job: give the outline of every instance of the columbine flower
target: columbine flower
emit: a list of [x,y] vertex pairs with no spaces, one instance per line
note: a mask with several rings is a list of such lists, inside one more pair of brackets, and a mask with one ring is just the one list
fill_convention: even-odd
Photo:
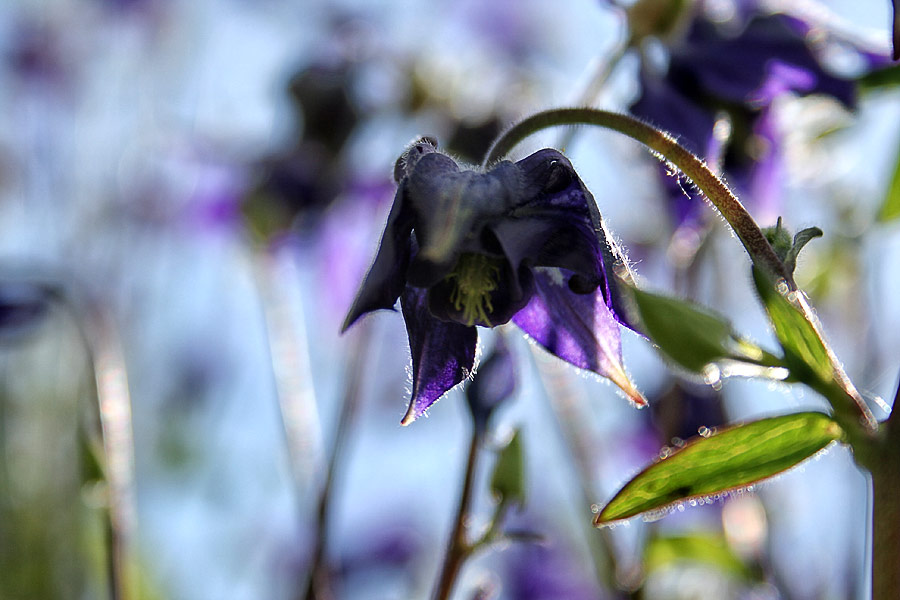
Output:
[[[830,96],[850,110],[855,106],[855,82],[830,74],[808,44],[812,27],[797,18],[782,14],[762,15],[754,2],[741,3],[741,17],[725,24],[710,20],[701,14],[691,22],[684,36],[667,44],[668,66],[661,72],[644,60],[641,69],[642,94],[631,107],[631,112],[676,135],[681,143],[712,164],[722,166],[730,182],[743,197],[747,196],[769,213],[777,214],[778,191],[774,189],[781,163],[781,140],[776,130],[771,107],[776,99],[786,94]],[[702,208],[672,177],[666,177],[678,224],[692,220]],[[729,127],[716,126],[720,115],[727,115],[732,136],[722,135]],[[860,50],[863,61],[874,67],[878,61],[877,57]]]
[[560,358],[613,380],[639,406],[646,402],[630,382],[622,365],[618,314],[612,309],[615,293],[606,275],[617,255],[607,242],[591,195],[565,157],[555,150],[545,149],[515,163],[502,161],[487,172],[463,170],[449,157],[437,151],[435,140],[424,138],[410,146],[398,161],[394,172],[398,188],[376,258],[345,321],[344,331],[366,312],[392,308],[399,297],[407,328],[413,364],[413,387],[410,405],[402,423],[408,424],[421,415],[447,391],[469,376],[474,368],[478,326],[492,327],[513,321],[541,345]]

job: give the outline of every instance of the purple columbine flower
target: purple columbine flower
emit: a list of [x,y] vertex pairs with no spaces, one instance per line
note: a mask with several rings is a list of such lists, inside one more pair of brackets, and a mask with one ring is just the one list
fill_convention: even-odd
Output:
[[556,150],[543,149],[515,163],[504,160],[486,172],[464,170],[448,156],[437,151],[435,140],[424,138],[411,145],[398,161],[394,172],[398,187],[378,253],[344,322],[344,331],[364,314],[379,309],[391,309],[399,297],[406,324],[413,364],[413,388],[410,406],[401,424],[408,424],[420,416],[447,391],[468,377],[474,369],[478,326],[492,327],[513,321],[542,346],[565,361],[613,380],[639,406],[646,402],[627,377],[621,362],[620,313],[612,308],[617,294],[607,274],[619,257],[608,243],[593,199],[568,160]]
[[[733,23],[723,25],[699,16],[693,20],[684,37],[668,45],[668,66],[660,73],[644,60],[640,75],[642,94],[631,107],[631,112],[676,135],[681,143],[703,159],[723,167],[727,177],[742,196],[746,194],[764,211],[777,212],[777,195],[769,178],[778,170],[781,157],[780,138],[774,130],[770,107],[775,99],[790,92],[802,96],[817,94],[832,97],[849,109],[855,108],[856,86],[852,80],[841,78],[828,71],[806,42],[812,27],[797,18],[781,14],[765,15],[749,16],[736,33]],[[672,199],[676,219],[679,224],[695,220],[702,204],[692,200],[673,178],[667,177],[667,189]],[[715,134],[718,114],[728,115],[733,132],[729,141]],[[745,5],[743,14],[748,15],[758,10]],[[865,60],[873,65],[874,57],[866,55]]]

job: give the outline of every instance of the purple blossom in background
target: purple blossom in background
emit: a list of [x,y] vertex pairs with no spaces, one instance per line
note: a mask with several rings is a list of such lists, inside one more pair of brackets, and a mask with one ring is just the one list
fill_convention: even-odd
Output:
[[[735,33],[735,23],[716,23],[701,15],[694,19],[683,37],[668,46],[668,67],[661,73],[644,61],[640,71],[641,95],[631,106],[632,113],[676,135],[681,143],[710,163],[722,166],[729,182],[738,192],[740,197],[751,202],[767,217],[777,213],[781,158],[781,140],[773,121],[772,104],[777,98],[791,93],[803,96],[817,94],[832,97],[850,110],[856,106],[856,87],[855,82],[830,74],[805,40],[813,27],[796,18],[782,14],[757,15],[744,4],[741,12],[747,18]],[[665,182],[677,223],[695,222],[703,206],[674,178],[666,175]],[[730,123],[731,139],[715,126],[720,115],[726,115]],[[866,55],[871,64],[875,57]]]
[[596,586],[589,578],[590,570],[581,568],[569,549],[562,545],[558,540],[537,544],[517,544],[504,553],[506,567],[503,579],[507,597],[519,600],[550,600],[554,599],[581,600],[593,600],[602,596]]
[[398,161],[394,176],[399,185],[378,253],[343,326],[345,330],[364,314],[377,309],[391,309],[399,297],[407,328],[413,363],[413,392],[403,425],[416,419],[447,391],[473,373],[477,338],[475,326],[495,327],[511,320],[548,350],[569,363],[593,371],[614,381],[638,405],[646,403],[622,368],[619,324],[607,271],[615,260],[596,211],[591,210],[594,200],[566,158],[555,150],[543,149],[515,163],[503,160],[486,173],[463,170],[450,158],[436,151],[436,143],[426,138],[414,143]]

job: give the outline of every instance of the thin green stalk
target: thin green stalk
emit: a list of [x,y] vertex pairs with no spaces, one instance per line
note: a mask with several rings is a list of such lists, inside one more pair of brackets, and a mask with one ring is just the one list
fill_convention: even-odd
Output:
[[354,350],[348,368],[348,381],[342,402],[336,430],[330,451],[327,473],[320,495],[317,507],[315,526],[316,527],[309,578],[305,591],[301,597],[307,600],[330,600],[335,597],[331,584],[330,572],[326,557],[326,544],[333,505],[332,498],[336,482],[339,464],[357,416],[366,360],[371,337],[371,324],[366,321],[355,326],[358,334],[353,346]]
[[463,486],[452,532],[450,536],[440,576],[433,595],[433,600],[447,600],[450,596],[460,570],[467,557],[471,554],[473,547],[468,543],[466,535],[466,524],[469,514],[479,451],[482,439],[475,427],[473,427],[468,452]]
[[131,404],[125,359],[112,317],[104,308],[78,292],[73,286],[44,284],[48,295],[72,317],[87,354],[93,377],[96,397],[96,413],[103,455],[103,475],[108,488],[105,529],[105,535],[108,546],[108,570],[110,597],[114,600],[131,600],[137,596],[133,539],[135,530],[136,512],[134,493],[134,452]]

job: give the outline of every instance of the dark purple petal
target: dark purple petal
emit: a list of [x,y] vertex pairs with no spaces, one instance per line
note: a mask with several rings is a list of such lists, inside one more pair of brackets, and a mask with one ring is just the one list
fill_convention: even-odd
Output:
[[624,311],[616,310],[620,305],[618,289],[612,275],[619,269],[626,269],[626,260],[617,245],[609,238],[593,197],[565,157],[555,150],[543,149],[516,163],[525,175],[527,189],[540,190],[523,195],[527,200],[516,205],[507,219],[494,225],[493,229],[505,253],[515,266],[518,262],[538,267],[557,267],[573,272],[574,276],[569,279],[569,287],[574,292],[584,294],[599,290],[621,325],[631,326],[624,318]]
[[411,211],[407,208],[405,199],[406,189],[405,184],[401,183],[398,188],[375,261],[367,274],[342,327],[343,332],[364,314],[379,309],[392,309],[405,284],[405,278],[411,255],[411,242],[410,238],[413,222]]
[[502,163],[487,173],[460,170],[458,165],[448,156],[438,153],[432,153],[421,157],[407,180],[410,204],[416,219],[415,231],[420,250],[409,270],[409,284],[419,287],[427,287],[436,283],[451,271],[466,242],[478,244],[481,230],[486,223],[500,218],[506,213],[518,190],[517,172],[509,161]]
[[469,376],[474,366],[477,332],[475,328],[452,322],[442,321],[431,315],[427,305],[426,290],[408,287],[401,294],[401,307],[408,334],[413,367],[413,388],[408,410],[400,424],[407,425],[425,413],[429,407],[448,391]]
[[576,294],[571,291],[566,280],[566,273],[558,269],[542,269],[535,272],[535,293],[530,303],[513,317],[513,321],[531,337],[551,353],[575,366],[589,370],[609,379],[619,386],[636,405],[643,406],[646,401],[627,376],[622,361],[619,323],[608,306],[600,289],[591,294]]
[[473,381],[466,389],[466,396],[475,425],[476,431],[486,431],[489,419],[495,409],[515,392],[516,378],[514,359],[507,346],[499,336],[497,341],[490,355],[480,366]]
[[595,286],[605,282],[603,248],[607,245],[597,215],[593,215],[594,199],[565,157],[554,150],[546,149],[537,152],[515,164],[523,173],[526,183],[523,198],[512,210],[509,218],[495,224],[492,228],[511,263],[517,266],[528,260],[532,266],[548,266],[565,268],[577,273]]

